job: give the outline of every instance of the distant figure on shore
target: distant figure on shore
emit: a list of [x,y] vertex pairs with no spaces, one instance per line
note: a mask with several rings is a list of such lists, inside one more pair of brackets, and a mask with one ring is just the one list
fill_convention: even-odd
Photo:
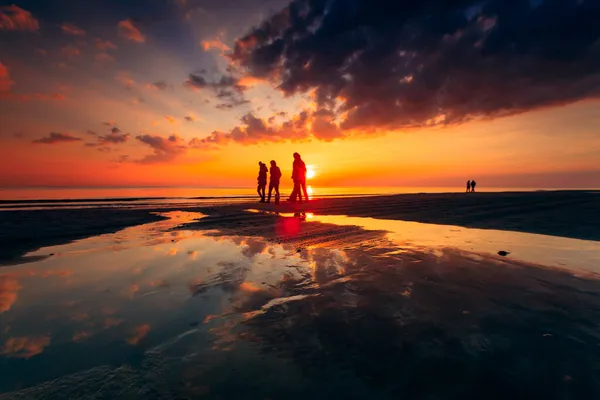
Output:
[[295,202],[297,197],[299,203],[302,203],[302,194],[304,194],[305,201],[308,202],[308,197],[306,185],[306,177],[307,169],[305,164],[298,153],[294,153],[293,156],[294,157],[292,178],[294,185],[293,191],[289,201]]
[[281,175],[282,177],[281,171],[274,160],[271,160],[270,163],[271,167],[270,168],[270,176],[269,185],[268,198],[267,203],[270,203],[272,192],[275,189],[275,204],[279,204],[280,196],[279,188]]
[[471,192],[475,192],[475,188],[477,183],[475,182],[477,181],[473,180],[471,182]]
[[267,172],[268,172],[267,168],[265,164],[261,162],[259,162],[259,172],[257,180],[258,182],[257,191],[261,199],[260,202],[263,203],[265,202],[265,191],[267,183]]
[[466,184],[466,192],[470,192],[471,188],[471,182],[469,179]]

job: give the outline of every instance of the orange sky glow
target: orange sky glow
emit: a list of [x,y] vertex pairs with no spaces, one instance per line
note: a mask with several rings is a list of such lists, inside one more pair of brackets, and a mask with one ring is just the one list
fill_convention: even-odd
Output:
[[[257,66],[249,54],[260,45],[251,29],[287,5],[286,1],[268,1],[268,7],[224,10],[218,7],[200,7],[192,1],[169,1],[167,20],[153,22],[135,15],[104,13],[96,21],[78,17],[76,10],[65,11],[64,16],[27,1],[0,10],[0,187],[47,186],[170,186],[249,187],[255,185],[258,161],[276,160],[282,169],[284,182],[291,176],[292,152],[299,152],[314,172],[310,184],[325,187],[373,186],[454,186],[473,178],[488,186],[517,187],[600,187],[600,101],[594,93],[566,99],[554,99],[527,106],[468,111],[453,119],[462,105],[446,106],[440,92],[410,94],[442,106],[432,115],[406,106],[402,119],[390,116],[388,102],[357,104],[357,88],[346,88],[325,102],[317,78],[306,78],[317,62],[307,62],[293,84],[285,81],[291,75],[283,67]],[[418,84],[416,77],[406,75],[400,83],[408,87]],[[485,31],[496,29],[491,18]],[[342,85],[359,78],[343,77]]]

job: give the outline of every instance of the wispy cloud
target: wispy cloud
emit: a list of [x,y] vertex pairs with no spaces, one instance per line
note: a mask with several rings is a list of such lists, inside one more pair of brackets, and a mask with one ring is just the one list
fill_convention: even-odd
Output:
[[78,137],[73,136],[69,134],[66,134],[54,132],[50,132],[48,136],[37,139],[33,141],[33,143],[46,144],[68,143],[71,142],[81,141],[82,139]]
[[62,31],[66,34],[77,36],[84,36],[86,33],[86,31],[72,24],[66,23],[61,25],[61,27]]
[[98,50],[104,51],[113,50],[117,49],[117,46],[112,42],[108,40],[104,40],[97,38],[94,41],[95,45]]
[[3,30],[26,31],[35,31],[39,30],[39,22],[31,13],[15,5],[0,7],[0,29]]
[[142,33],[133,23],[130,18],[125,20],[120,21],[118,25],[118,30],[120,35],[132,41],[140,43],[144,43],[146,39]]

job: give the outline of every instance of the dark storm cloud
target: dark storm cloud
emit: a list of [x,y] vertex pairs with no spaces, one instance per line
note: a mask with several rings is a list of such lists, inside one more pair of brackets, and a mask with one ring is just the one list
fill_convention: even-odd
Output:
[[[494,0],[483,1],[461,0],[386,1],[379,0],[294,0],[285,8],[236,41],[231,58],[255,76],[275,81],[285,94],[303,93],[313,89],[319,107],[340,114],[347,111],[347,117],[341,125],[341,129],[363,129],[417,127],[445,123],[458,123],[474,118],[489,118],[520,113],[542,107],[565,104],[587,98],[598,98],[600,89],[600,0],[547,0],[542,2]],[[329,139],[340,135],[324,116],[320,116],[315,134]]]
[[44,144],[49,144],[66,143],[80,141],[83,139],[67,134],[60,133],[54,132],[50,132],[48,136],[37,139],[33,141],[33,143]]

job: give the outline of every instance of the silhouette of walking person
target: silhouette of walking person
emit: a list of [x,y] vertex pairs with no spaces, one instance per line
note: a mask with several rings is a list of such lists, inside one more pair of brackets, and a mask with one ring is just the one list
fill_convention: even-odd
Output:
[[471,192],[475,192],[475,188],[477,183],[475,182],[477,181],[473,180],[471,182]]
[[270,163],[271,167],[270,168],[270,176],[269,185],[268,198],[267,203],[270,203],[272,192],[275,189],[275,204],[279,204],[280,196],[279,188],[281,175],[282,177],[281,171],[274,160],[271,160]]
[[306,185],[306,174],[307,170],[305,164],[298,153],[294,153],[293,156],[294,157],[292,178],[294,186],[290,200],[291,202],[295,202],[297,197],[299,203],[302,203],[302,194],[304,194],[305,201],[308,202],[308,197]]
[[471,188],[471,182],[469,179],[466,184],[466,192],[470,192]]
[[258,182],[257,191],[261,199],[260,202],[263,203],[265,202],[265,191],[267,183],[267,168],[265,164],[261,162],[259,162],[259,172],[258,176],[257,181]]

